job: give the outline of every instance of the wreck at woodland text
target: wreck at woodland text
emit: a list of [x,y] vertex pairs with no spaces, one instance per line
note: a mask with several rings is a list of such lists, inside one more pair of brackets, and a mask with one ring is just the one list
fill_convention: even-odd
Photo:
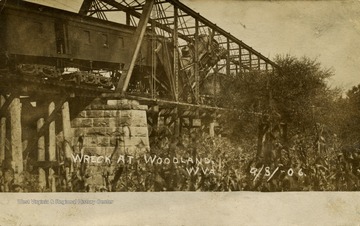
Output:
[[[313,124],[316,131],[315,141],[305,145],[299,137],[289,139],[287,114],[277,110],[278,92],[287,67],[281,64],[286,61],[272,61],[243,42],[177,0],[153,0],[131,1],[105,0],[84,0],[77,13],[24,1],[0,1],[0,157],[1,165],[0,186],[1,192],[87,192],[126,191],[223,191],[354,190],[359,189],[359,161],[358,148],[351,149],[352,163],[349,159],[349,152],[336,153],[337,145],[335,136],[326,133],[323,124],[317,122],[313,113]],[[343,174],[332,174],[336,161],[346,168]],[[109,12],[116,12],[116,22],[111,21]],[[295,156],[301,145],[308,149]],[[313,157],[306,156],[309,149],[315,153]],[[247,92],[249,97],[239,96]]]

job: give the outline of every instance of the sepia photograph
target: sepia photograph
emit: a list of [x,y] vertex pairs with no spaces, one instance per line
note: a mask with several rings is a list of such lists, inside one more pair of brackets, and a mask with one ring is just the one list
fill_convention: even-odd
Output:
[[[45,214],[59,210],[67,221],[26,221],[10,210],[0,218],[7,225],[47,225],[68,224],[68,216],[83,214],[89,219],[82,224],[111,225],[358,225],[360,221],[359,191],[360,179],[360,1],[310,1],[176,0],[0,0],[0,178],[1,208],[7,205],[27,211],[36,208]],[[119,210],[130,208],[124,221],[103,221],[95,217],[96,213],[115,216],[114,207]],[[269,214],[282,207],[287,217],[255,217],[261,205]],[[155,207],[160,211],[170,211],[175,219],[159,220],[153,212]],[[198,217],[184,220],[178,216],[199,212]],[[329,221],[322,221],[321,214],[334,218]],[[292,205],[299,207],[298,214],[290,210]],[[89,212],[85,213],[83,207],[97,207]],[[243,222],[234,208],[242,210]],[[216,217],[215,212],[228,218]],[[145,211],[143,215],[137,216],[140,210]]]

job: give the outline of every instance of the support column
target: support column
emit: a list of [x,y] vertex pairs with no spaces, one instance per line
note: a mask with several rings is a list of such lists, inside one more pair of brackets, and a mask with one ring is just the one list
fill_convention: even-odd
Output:
[[194,65],[195,83],[195,102],[198,104],[200,101],[200,90],[199,92],[200,84],[200,78],[199,59],[199,23],[198,19],[195,19],[195,32],[194,36],[195,40],[195,46],[194,61]]
[[230,68],[230,56],[231,52],[230,47],[230,41],[228,37],[227,39],[227,52],[226,67],[226,74],[228,77],[231,73]]
[[62,107],[62,115],[63,135],[63,147],[65,159],[65,173],[66,185],[67,187],[71,186],[70,179],[71,178],[72,166],[71,155],[72,151],[70,142],[72,135],[70,120],[69,102],[65,102]]
[[87,15],[89,9],[90,9],[93,2],[93,0],[83,0],[83,2],[79,11],[79,14],[82,15]]
[[[6,140],[6,116],[4,115],[5,116],[1,116],[0,121],[0,165],[2,165],[4,160],[5,160],[5,156]],[[1,95],[0,96],[0,109],[5,103],[5,97]]]
[[178,42],[178,9],[175,5],[174,7],[174,21],[173,40],[174,45],[173,54],[174,58],[173,65],[173,73],[175,81],[175,100],[178,101],[179,95],[179,61]]
[[70,144],[69,140],[70,141],[72,137],[71,125],[70,120],[69,102],[65,102],[62,107],[62,118],[64,143],[68,145],[66,145],[64,146],[65,156],[65,158],[71,158],[71,154],[72,152]]
[[241,76],[242,74],[243,69],[242,58],[242,49],[240,45],[239,46],[239,72]]
[[[14,169],[15,175],[20,175],[23,171],[23,158],[22,151],[23,153],[22,142],[22,137],[21,116],[21,107],[20,98],[17,97],[13,99],[9,109],[10,118],[11,138],[11,150],[12,168]],[[20,177],[17,182],[21,182],[21,181]]]
[[211,122],[209,125],[209,133],[210,137],[215,137],[215,122]]
[[[51,121],[49,124],[49,129],[48,133],[49,137],[48,146],[49,161],[52,162],[56,161],[56,136],[55,125],[55,121]],[[55,180],[54,173],[55,173],[53,169],[51,168],[49,168],[49,184],[52,192],[55,192],[56,190]],[[52,102],[49,104],[48,111],[48,115],[50,116],[53,112],[55,109],[55,104],[56,103]]]
[[131,15],[128,13],[126,13],[126,25],[131,26]]
[[[45,138],[44,136],[40,136],[38,140],[37,151],[37,160],[40,162],[44,162],[45,160]],[[39,176],[38,179],[40,190],[41,191],[45,190],[46,186],[46,174],[44,169],[40,167],[38,168],[38,172]],[[44,123],[44,118],[40,118],[37,122],[37,130],[39,133],[39,130],[43,127]]]
[[175,114],[173,115],[174,119],[174,133],[175,137],[179,137],[180,133],[180,125],[181,127],[180,121],[179,114],[180,116],[179,111],[179,110],[176,106],[175,110]]

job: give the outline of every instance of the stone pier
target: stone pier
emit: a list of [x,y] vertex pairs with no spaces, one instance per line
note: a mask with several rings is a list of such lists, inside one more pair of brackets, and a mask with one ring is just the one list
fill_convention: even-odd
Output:
[[89,105],[86,109],[82,111],[70,122],[73,129],[74,138],[73,143],[75,144],[79,139],[81,137],[83,144],[84,154],[93,155],[100,155],[107,156],[112,154],[116,145],[121,153],[130,155],[143,154],[149,147],[149,143],[146,110],[149,108],[145,105],[140,105],[136,100],[128,100],[107,100],[105,104],[96,103]]

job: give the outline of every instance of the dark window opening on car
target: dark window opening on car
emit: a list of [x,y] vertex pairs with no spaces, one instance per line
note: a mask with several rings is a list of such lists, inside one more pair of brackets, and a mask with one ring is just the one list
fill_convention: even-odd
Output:
[[124,48],[124,41],[123,37],[118,37],[119,45],[120,48]]
[[57,53],[62,54],[68,53],[67,52],[67,33],[66,26],[63,22],[59,21],[58,21],[56,22],[55,23],[55,29],[56,41],[56,45]]
[[108,42],[108,35],[106,34],[102,34],[102,39],[103,47],[109,47]]
[[84,41],[86,44],[90,44],[91,42],[91,40],[90,31],[85,30],[84,33]]

